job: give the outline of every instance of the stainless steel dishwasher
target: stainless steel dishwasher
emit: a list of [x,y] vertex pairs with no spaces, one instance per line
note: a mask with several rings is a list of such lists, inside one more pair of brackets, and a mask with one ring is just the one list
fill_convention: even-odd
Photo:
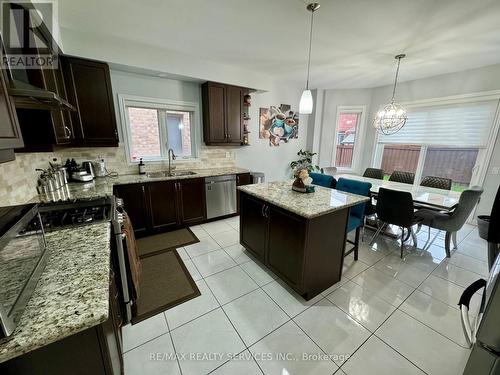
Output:
[[207,219],[209,219],[236,213],[236,209],[237,205],[236,200],[236,175],[225,175],[219,176],[205,178],[206,207],[207,213]]

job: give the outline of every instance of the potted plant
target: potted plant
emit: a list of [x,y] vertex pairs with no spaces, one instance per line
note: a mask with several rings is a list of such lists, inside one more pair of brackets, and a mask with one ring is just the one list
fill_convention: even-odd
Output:
[[320,167],[316,165],[313,165],[312,160],[313,156],[317,154],[307,150],[301,150],[297,154],[299,157],[299,159],[291,162],[290,165],[294,177],[297,177],[301,170],[305,169],[309,172],[319,171]]

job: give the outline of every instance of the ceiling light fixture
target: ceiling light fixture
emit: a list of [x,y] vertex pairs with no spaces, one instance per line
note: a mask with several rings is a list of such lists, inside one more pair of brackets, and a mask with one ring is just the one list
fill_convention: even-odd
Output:
[[308,57],[307,70],[306,87],[302,94],[299,105],[299,114],[311,114],[313,110],[313,100],[311,90],[309,90],[309,80],[310,64],[311,56],[312,40],[313,28],[314,12],[320,8],[320,3],[311,3],[306,6],[307,10],[311,12],[311,24],[310,28],[309,49]]
[[401,59],[406,57],[405,53],[394,56],[398,61],[393,90],[391,102],[383,107],[378,111],[374,120],[373,125],[379,133],[386,135],[390,135],[397,132],[405,125],[407,118],[407,112],[405,108],[399,104],[395,102],[395,95]]

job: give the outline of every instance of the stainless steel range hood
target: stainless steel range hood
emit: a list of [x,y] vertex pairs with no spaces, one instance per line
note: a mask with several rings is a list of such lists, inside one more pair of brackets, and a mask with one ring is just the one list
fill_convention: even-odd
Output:
[[14,99],[15,106],[18,108],[39,109],[56,110],[66,110],[73,111],[76,109],[71,104],[59,96],[54,92],[42,89],[27,83],[11,78],[9,82],[8,94]]

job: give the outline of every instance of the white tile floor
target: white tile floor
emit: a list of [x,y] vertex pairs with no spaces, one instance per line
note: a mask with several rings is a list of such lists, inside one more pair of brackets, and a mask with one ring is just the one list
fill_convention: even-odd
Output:
[[[395,240],[379,237],[371,248],[365,241],[360,250],[360,259],[355,263],[351,255],[345,259],[342,281],[307,302],[288,287],[240,246],[238,236],[239,224],[238,217],[191,227],[201,242],[178,250],[202,295],[134,326],[123,327],[125,375],[148,374],[301,374],[400,374],[461,375],[469,354],[461,329],[457,301],[464,288],[478,278],[487,276],[486,243],[478,237],[476,228],[466,225],[458,236],[460,243],[450,259],[445,258],[443,234],[438,234],[433,244],[424,251],[407,246],[404,259],[399,258],[399,245]],[[418,236],[421,248],[427,238],[426,228]],[[478,309],[480,298],[478,294],[473,300],[472,309]]]

